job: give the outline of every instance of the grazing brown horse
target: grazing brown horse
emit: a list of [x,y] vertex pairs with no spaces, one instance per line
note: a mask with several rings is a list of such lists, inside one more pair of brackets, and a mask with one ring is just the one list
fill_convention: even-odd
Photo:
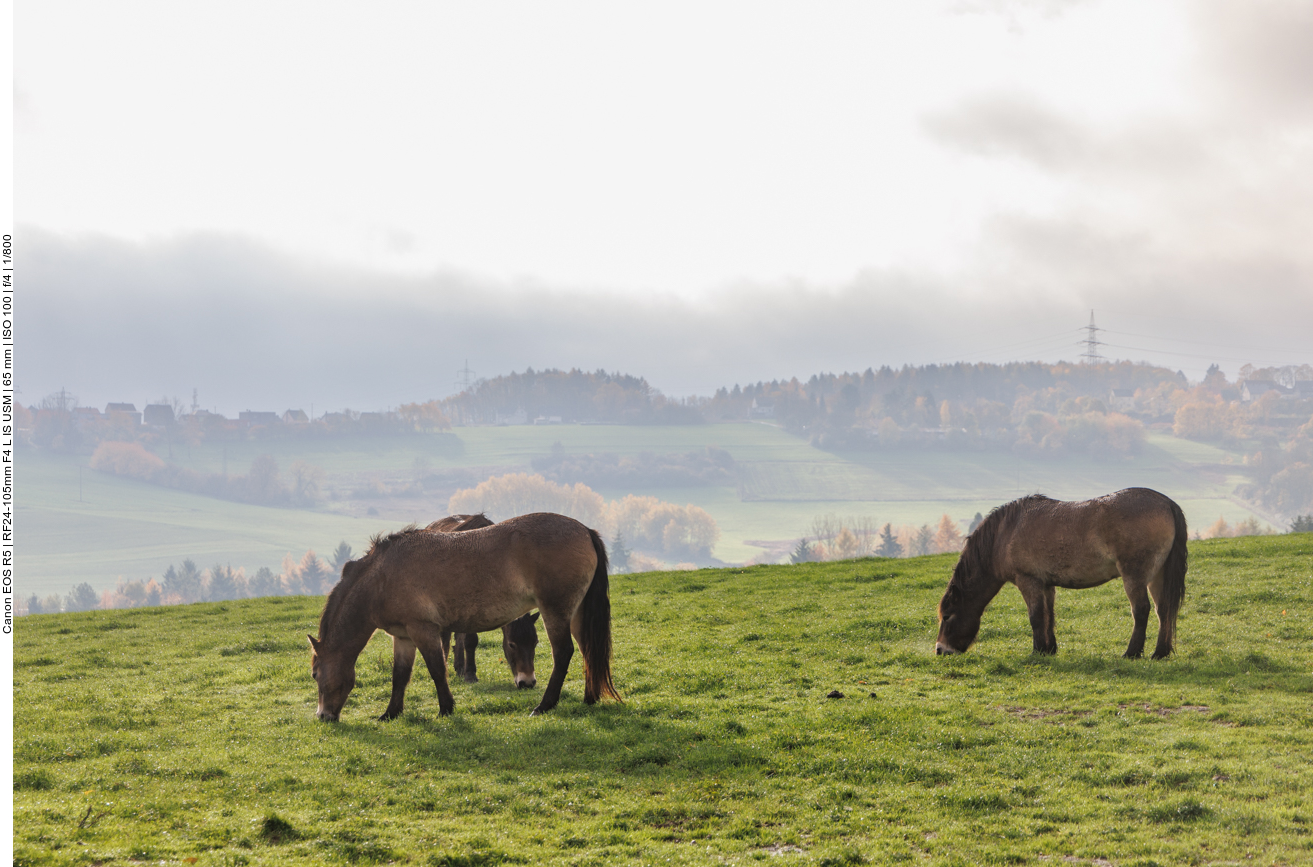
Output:
[[381,719],[393,719],[401,713],[416,649],[421,653],[437,688],[440,715],[450,715],[455,704],[447,679],[446,653],[451,633],[488,630],[511,621],[535,607],[539,609],[553,652],[553,671],[535,714],[546,712],[557,704],[574,650],[572,633],[583,657],[586,704],[607,696],[618,699],[610,673],[611,637],[606,550],[599,534],[572,519],[558,514],[538,513],[512,518],[475,532],[437,533],[410,527],[385,537],[375,536],[365,557],[347,563],[322,612],[318,637],[310,636],[312,675],[318,684],[318,719],[336,721],[355,683],[355,662],[377,628],[395,637],[392,698]]
[[[534,665],[538,637],[535,625],[539,614],[527,614],[502,626],[504,657],[510,667],[514,681],[519,688],[533,688],[536,684]],[[479,643],[478,632],[454,634],[452,641],[453,668],[468,683],[478,682],[476,652]],[[424,529],[434,532],[460,532],[492,526],[494,522],[482,513],[471,515],[452,515],[431,523]]]
[[1054,592],[1057,587],[1081,589],[1100,585],[1120,576],[1131,605],[1135,625],[1124,657],[1137,659],[1143,655],[1151,596],[1160,620],[1154,660],[1171,655],[1187,567],[1187,527],[1181,508],[1164,494],[1144,488],[1131,488],[1091,500],[1065,503],[1039,495],[1027,496],[994,509],[969,537],[939,606],[940,625],[936,654],[961,654],[975,641],[984,609],[1007,582],[1016,584],[1028,607],[1035,653],[1054,654],[1057,649],[1054,627]]

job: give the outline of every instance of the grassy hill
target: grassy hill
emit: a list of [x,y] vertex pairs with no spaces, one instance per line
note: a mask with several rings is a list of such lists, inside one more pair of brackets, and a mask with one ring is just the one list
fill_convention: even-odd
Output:
[[1086,498],[1136,484],[1154,487],[1180,501],[1193,528],[1205,527],[1222,514],[1233,523],[1253,514],[1230,496],[1244,477],[1239,454],[1166,436],[1152,436],[1144,453],[1130,460],[1030,459],[1003,453],[963,453],[909,450],[836,454],[820,450],[776,427],[764,424],[720,424],[679,427],[580,425],[460,428],[449,434],[173,445],[172,461],[200,472],[244,473],[258,455],[271,453],[285,470],[298,459],[323,468],[328,499],[316,509],[278,509],[234,503],[156,487],[79,468],[86,458],[25,450],[19,456],[21,562],[19,594],[65,593],[83,580],[102,590],[113,586],[116,578],[144,579],[189,556],[204,568],[217,561],[250,571],[312,548],[324,554],[343,539],[359,550],[372,533],[414,521],[426,523],[445,513],[449,489],[402,497],[369,493],[376,488],[403,487],[419,473],[466,471],[481,480],[487,473],[528,470],[530,459],[547,454],[558,441],[570,453],[682,453],[714,446],[728,450],[740,467],[735,485],[679,488],[599,489],[608,499],[634,492],[707,509],[723,531],[715,555],[725,562],[746,562],[763,553],[753,541],[797,539],[819,514],[861,515],[898,524],[934,524],[945,513],[961,521],[1023,494],[1038,491],[1062,498]]
[[615,576],[612,585],[617,685],[626,702],[584,707],[578,659],[557,711],[530,719],[538,690],[517,691],[488,651],[481,684],[456,686],[456,714],[439,719],[431,683],[417,673],[404,716],[391,724],[373,721],[387,702],[390,654],[385,636],[376,636],[358,666],[358,685],[337,726],[317,723],[304,634],[315,631],[322,599],[292,598],[22,618],[15,633],[15,864],[193,863],[203,865],[398,862],[439,865],[675,863],[886,864],[1072,864],[1308,863],[1313,848],[1313,533],[1194,543],[1177,655],[1166,662],[1120,659],[1131,626],[1125,596],[1118,585],[1058,594],[1058,656],[1034,658],[1020,594],[1007,588],[986,614],[980,642],[964,657],[934,658],[935,607],[953,563],[952,556]]

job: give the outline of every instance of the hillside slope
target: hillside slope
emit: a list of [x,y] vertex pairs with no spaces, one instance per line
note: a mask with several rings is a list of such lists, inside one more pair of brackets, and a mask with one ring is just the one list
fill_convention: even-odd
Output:
[[15,632],[15,864],[69,864],[196,859],[197,865],[404,861],[429,864],[730,863],[776,855],[819,863],[1092,863],[1306,862],[1313,854],[1313,533],[1193,543],[1177,656],[1165,662],[1121,660],[1131,621],[1118,585],[1058,594],[1057,657],[1032,657],[1024,609],[1016,590],[1006,589],[986,614],[980,642],[962,657],[934,657],[935,607],[953,564],[953,556],[614,576],[611,587],[615,626],[615,681],[625,703],[583,706],[578,656],[557,711],[530,719],[538,690],[515,690],[492,648],[485,650],[482,683],[456,686],[456,715],[439,719],[431,682],[417,669],[404,717],[387,725],[374,720],[387,702],[391,653],[385,636],[376,636],[358,665],[358,684],[339,725],[318,724],[304,635],[316,631],[321,599],[305,597],[23,618]]

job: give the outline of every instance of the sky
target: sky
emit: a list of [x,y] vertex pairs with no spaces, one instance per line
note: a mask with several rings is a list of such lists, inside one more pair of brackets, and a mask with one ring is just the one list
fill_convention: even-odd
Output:
[[1093,310],[1106,357],[1153,361],[1199,379],[1211,362],[1225,369],[1313,362],[1313,51],[1313,5],[1297,2],[1004,2],[550,4],[18,2],[15,9],[14,130],[20,400],[30,404],[63,387],[89,405],[172,396],[229,414],[246,409],[374,409],[451,394],[466,363],[480,377],[548,366],[640,374],[668,395],[706,394],[735,383],[906,364],[1078,359]]

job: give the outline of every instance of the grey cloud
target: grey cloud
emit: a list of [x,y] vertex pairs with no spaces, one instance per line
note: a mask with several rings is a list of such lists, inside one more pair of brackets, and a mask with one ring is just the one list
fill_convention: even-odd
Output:
[[1310,119],[1307,113],[1313,106],[1313,5],[1301,0],[1251,0],[1241,3],[1212,0],[1191,5],[1200,40],[1201,69],[1210,82],[1230,98],[1234,110],[1249,114],[1255,109],[1302,115],[1305,122]]
[[[194,386],[202,404],[230,414],[245,409],[373,409],[448,395],[465,360],[485,377],[532,367],[603,369],[642,375],[669,395],[709,394],[722,385],[874,366],[1076,356],[1075,334],[1091,307],[1120,310],[1123,323],[1142,315],[1186,317],[1139,323],[1169,339],[1199,334],[1190,317],[1222,319],[1224,327],[1207,337],[1221,346],[1299,345],[1307,342],[1295,324],[1313,319],[1313,293],[1291,300],[1308,275],[1241,263],[1225,270],[1174,260],[1137,238],[1106,233],[1097,223],[1007,220],[994,223],[974,275],[953,280],[910,272],[871,271],[840,286],[740,285],[699,303],[661,296],[642,300],[549,287],[497,283],[455,273],[409,278],[305,265],[239,239],[201,236],[150,246],[22,232],[18,383],[26,404],[64,386],[90,405],[175,395],[188,402]],[[1148,358],[1198,375],[1209,361],[1126,351],[1121,357]]]
[[983,156],[1016,156],[1048,168],[1064,168],[1087,158],[1092,146],[1089,134],[1031,97],[1017,93],[994,93],[970,98],[951,110],[928,115],[922,120],[923,127],[932,137],[944,144]]

